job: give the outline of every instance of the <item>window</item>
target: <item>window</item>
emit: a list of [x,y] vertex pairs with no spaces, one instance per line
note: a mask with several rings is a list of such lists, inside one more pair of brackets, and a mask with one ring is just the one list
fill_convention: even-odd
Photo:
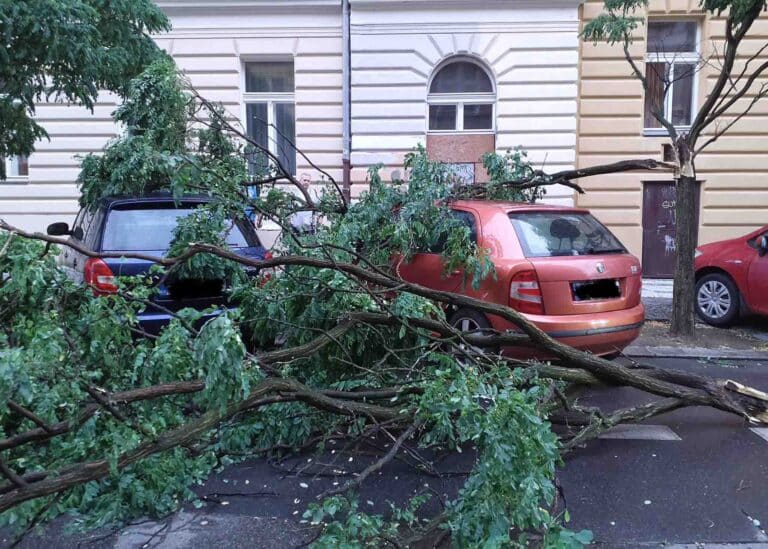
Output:
[[431,82],[428,96],[429,110],[429,132],[479,132],[486,133],[494,130],[494,116],[495,94],[492,81],[485,69],[473,61],[466,59],[453,60],[439,68]]
[[[450,215],[470,230],[470,241],[476,244],[478,243],[478,236],[477,223],[474,214],[466,211],[458,210],[451,210]],[[447,243],[448,235],[442,235],[440,239],[428,250],[428,253],[442,254],[445,251]]]
[[510,213],[509,215],[526,257],[542,257],[608,254],[624,254],[626,250],[611,232],[590,214],[540,213]]
[[648,84],[645,100],[644,127],[652,132],[663,128],[653,113],[659,112],[676,127],[689,127],[692,121],[696,88],[696,75],[699,61],[698,44],[698,26],[696,22],[686,21],[650,21],[648,25],[648,48],[646,62],[646,76]]
[[25,178],[29,176],[28,165],[28,157],[20,155],[16,156],[10,157],[4,160],[6,177],[11,178]]
[[[295,122],[295,94],[294,65],[293,61],[260,61],[245,63],[245,92],[244,97],[247,133],[251,139],[274,154],[286,170],[292,175],[296,175]],[[268,160],[264,154],[255,153],[250,162],[251,174],[266,169]]]
[[[110,212],[104,230],[101,251],[151,251],[164,252],[168,250],[173,238],[173,232],[176,228],[180,219],[188,216],[195,211],[194,207],[169,208],[160,206],[140,209],[115,209]],[[249,246],[246,238],[238,226],[231,220],[226,228],[226,245],[235,248],[244,248]]]

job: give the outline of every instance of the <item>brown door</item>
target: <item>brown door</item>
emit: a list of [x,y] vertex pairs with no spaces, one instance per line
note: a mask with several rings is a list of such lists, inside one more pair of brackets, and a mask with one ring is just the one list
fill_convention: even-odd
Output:
[[[650,278],[672,278],[675,270],[677,253],[676,240],[676,218],[675,214],[676,196],[676,190],[675,183],[671,181],[644,182],[643,195],[643,242],[642,259],[644,276]],[[697,223],[698,219],[699,200],[697,194]]]

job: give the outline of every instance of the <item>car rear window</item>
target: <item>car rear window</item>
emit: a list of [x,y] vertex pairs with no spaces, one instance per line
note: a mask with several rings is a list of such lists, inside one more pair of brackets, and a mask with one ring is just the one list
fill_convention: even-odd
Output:
[[625,248],[611,232],[590,214],[565,212],[540,212],[518,213],[512,212],[509,216],[519,240],[527,257],[541,257],[627,253]]
[[[194,211],[196,207],[168,208],[114,209],[109,213],[104,230],[102,245],[102,251],[167,251],[173,237],[173,231],[177,225],[179,219],[188,216]],[[237,224],[233,222],[227,229],[226,244],[234,248],[249,247],[248,242]]]

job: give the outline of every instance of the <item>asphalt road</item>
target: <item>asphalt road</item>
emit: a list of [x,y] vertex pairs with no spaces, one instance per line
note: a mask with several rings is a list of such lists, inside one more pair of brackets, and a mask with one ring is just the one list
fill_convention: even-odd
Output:
[[[622,428],[571,453],[559,473],[573,529],[592,529],[597,545],[606,548],[677,546],[696,547],[718,544],[741,548],[768,549],[768,430],[756,432],[738,418],[707,408],[690,408],[654,418],[641,427]],[[166,548],[241,547],[278,548],[299,546],[313,539],[315,531],[300,518],[308,502],[343,479],[327,473],[360,471],[374,459],[374,455],[351,457],[340,445],[321,457],[308,455],[280,465],[259,460],[232,466],[217,474],[197,491],[208,498],[204,508],[196,509],[191,506],[163,522],[143,522],[116,533],[106,530],[85,536],[64,536],[61,521],[39,535],[26,537],[20,547],[162,547]],[[471,451],[434,464],[444,477],[415,474],[407,464],[396,461],[365,485],[360,498],[363,511],[386,513],[389,501],[402,502],[415,493],[428,492],[434,494],[427,511],[436,512],[442,500],[454,497],[473,461]],[[672,367],[736,380],[768,391],[768,355],[765,361],[733,363],[675,359],[648,361]],[[629,388],[609,391],[593,391],[583,396],[583,402],[619,408],[642,402],[645,396]]]
[[[688,408],[648,420],[653,429],[637,432],[637,436],[656,436],[656,440],[636,440],[631,432],[623,434],[631,438],[603,439],[593,441],[569,456],[560,474],[574,528],[587,528],[593,531],[596,541],[607,546],[630,547],[662,544],[737,543],[752,547],[768,547],[768,439],[768,429],[756,432],[738,418],[709,408]],[[768,355],[765,362],[721,363],[690,360],[674,360],[654,361],[658,364],[730,379],[768,390]],[[620,408],[643,400],[643,395],[631,389],[620,389],[619,393],[598,391],[589,395],[584,402]],[[680,440],[658,440],[672,436]]]

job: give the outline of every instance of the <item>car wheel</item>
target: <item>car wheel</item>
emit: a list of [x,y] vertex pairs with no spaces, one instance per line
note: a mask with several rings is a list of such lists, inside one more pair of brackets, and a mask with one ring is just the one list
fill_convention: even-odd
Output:
[[696,284],[696,299],[695,304],[698,315],[709,324],[722,327],[732,325],[739,316],[739,292],[732,280],[725,274],[714,273],[702,277]]
[[[463,332],[470,332],[491,333],[493,329],[486,317],[482,313],[469,309],[460,309],[450,317],[449,322],[451,326]],[[473,348],[478,352],[482,351],[488,354],[497,354],[499,349],[493,348],[487,348],[483,349]],[[468,346],[461,344],[460,348],[464,349]]]

